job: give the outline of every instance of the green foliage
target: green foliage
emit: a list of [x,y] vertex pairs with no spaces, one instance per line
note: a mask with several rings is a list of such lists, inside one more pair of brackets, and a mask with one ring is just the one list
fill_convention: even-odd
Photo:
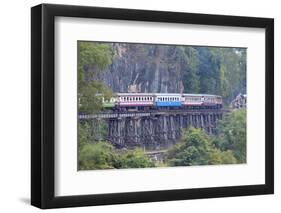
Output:
[[112,93],[111,89],[107,87],[100,82],[94,80],[96,76],[112,63],[112,48],[109,44],[105,44],[93,42],[89,42],[79,41],[78,44],[78,87],[79,109],[79,113],[92,113],[98,111],[102,108],[101,99],[102,96],[106,98],[112,97]]
[[183,70],[183,77],[185,80],[183,81],[185,92],[190,93],[198,93],[200,85],[198,71],[199,62],[198,57],[198,53],[196,49],[191,47],[184,47],[183,50],[183,58],[184,62],[187,66],[186,65],[186,69]]
[[222,95],[226,102],[230,102],[238,93],[246,93],[246,49],[240,48],[225,48],[203,47],[180,47],[181,52],[178,54],[184,64],[182,71],[183,73],[183,81],[185,92],[196,93],[201,93]]
[[183,78],[184,92],[189,93],[196,93],[215,94],[223,96],[226,102],[230,102],[237,94],[246,92],[246,49],[242,48],[230,48],[208,47],[176,47],[174,53],[168,61],[169,66],[173,65],[171,69],[180,69]]
[[147,157],[141,149],[134,149],[136,150],[128,151],[123,152],[125,153],[120,153],[120,168],[142,168],[153,167],[155,166],[153,162]]
[[85,81],[90,80],[87,78],[89,78],[96,74],[107,67],[108,65],[112,63],[112,49],[110,45],[108,44],[99,43],[93,42],[80,41],[79,43],[78,41],[78,58],[79,86],[84,85]]
[[98,169],[141,168],[165,166],[181,166],[204,165],[216,165],[223,164],[246,163],[246,109],[238,109],[240,110],[235,110],[225,116],[219,123],[217,129],[217,134],[212,136],[208,135],[204,130],[192,128],[187,129],[182,132],[182,136],[179,142],[169,149],[164,162],[160,164],[149,159],[141,149],[131,150],[119,150],[114,148],[113,146],[106,142],[94,142],[90,135],[91,130],[87,122],[79,124],[79,170],[85,170]]
[[83,170],[106,169],[111,169],[132,168],[143,168],[154,167],[155,165],[144,153],[141,149],[131,150],[117,150],[110,144],[106,142],[99,142],[95,143],[88,143],[83,146],[79,152],[79,170]]
[[89,123],[93,121],[82,121],[80,120],[78,124],[79,130],[78,135],[79,133],[79,147],[80,149],[86,144],[90,142],[92,143],[100,141],[107,137],[108,133],[108,125],[106,121],[105,120],[101,120],[95,125]]
[[79,169],[82,170],[103,169],[112,169],[117,162],[118,160],[118,156],[115,152],[113,146],[108,143],[104,142],[96,142],[98,143],[88,144],[84,145],[82,149],[80,150],[79,155]]
[[225,115],[218,125],[216,129],[217,133],[213,136],[210,136],[200,129],[196,129],[192,128],[184,131],[181,139],[179,143],[178,143],[168,151],[167,160],[169,165],[174,166],[204,165],[221,164],[246,163],[246,109],[239,109],[231,112]]
[[[142,150],[138,149],[134,150],[118,150],[108,143],[95,141],[93,133],[95,129],[90,127],[87,123],[79,123],[79,169],[85,170],[92,169],[131,168],[141,168],[159,166],[179,166],[246,163],[246,110],[241,109],[232,112],[225,116],[216,129],[216,135],[212,136],[208,135],[202,130],[193,128],[183,131],[182,137],[179,142],[172,147],[167,153],[166,160],[162,163],[157,162],[156,164],[149,159]],[[154,45],[147,46],[134,44],[129,47],[137,54],[131,55],[136,64],[139,63],[153,63],[157,69],[167,66],[171,76],[175,74],[180,74],[183,80],[184,92],[189,93],[206,93],[222,95],[227,103],[234,98],[237,94],[246,92],[246,49],[240,48],[191,47],[185,46],[168,47],[160,46],[156,48],[150,48]],[[113,96],[111,89],[107,87],[101,82],[97,81],[99,74],[105,70],[112,62],[114,56],[112,45],[95,42],[78,42],[78,85],[79,113],[94,113],[102,109],[102,97],[108,99]],[[145,76],[140,74],[139,80],[150,82],[153,78],[153,72],[146,72]],[[105,123],[98,132],[107,135]],[[164,62],[163,58],[166,54],[168,57]]]
[[225,151],[221,151],[220,149],[212,148],[209,152],[209,157],[208,164],[212,165],[227,164],[234,164],[238,162],[234,156],[233,152],[229,150]]
[[[131,44],[123,49],[131,52],[130,60],[137,67],[141,66],[145,68],[147,63],[149,69],[168,69],[171,77],[175,74],[182,77],[182,81],[185,93],[201,93],[222,95],[227,104],[239,93],[246,93],[246,48],[230,48],[208,47],[174,46],[148,45],[136,44]],[[94,79],[113,62],[111,60],[118,60],[122,55],[123,47],[119,44],[119,53],[114,47],[114,45],[108,43],[90,42],[79,41],[78,44],[78,69],[79,73],[78,82],[79,92],[81,99],[85,98],[82,91],[86,91],[92,93],[91,89],[81,87],[90,87],[94,85],[96,91],[101,83],[97,83]],[[148,82],[152,83],[154,76],[154,71],[149,72],[140,72],[137,82],[141,83]],[[96,106],[90,107],[93,103],[84,108],[85,112],[91,112]]]
[[95,142],[91,136],[91,131],[90,127],[87,122],[83,123],[80,122],[79,127],[79,170],[107,169],[111,169],[116,168],[114,169],[125,168],[140,168],[155,167],[155,165],[145,154],[141,149],[129,150],[119,150],[113,147],[110,143],[103,141]]
[[103,84],[99,82],[95,81],[93,81],[85,85],[79,89],[79,95],[78,93],[79,103],[79,112],[82,113],[93,113],[101,110],[102,108],[102,98],[103,96],[106,100],[113,96],[113,94],[111,90]]
[[199,129],[191,128],[184,131],[183,132],[181,140],[168,151],[167,156],[167,161],[170,166],[182,166],[201,165],[224,164],[236,163],[236,160],[230,151],[223,152],[219,149],[215,148],[212,142],[212,138],[206,134],[203,130]]
[[80,150],[87,144],[90,128],[90,126],[86,123],[79,122],[78,129],[79,141],[78,139],[79,150]]
[[225,151],[230,149],[233,153],[239,164],[240,163],[245,163],[246,161],[246,135],[247,137],[246,130],[246,109],[237,109],[228,114],[227,113],[219,123],[217,128],[218,134],[216,142],[215,141],[216,146]]
[[207,135],[203,133],[200,129],[191,128],[186,131],[184,131],[180,142],[173,147],[168,153],[169,164],[173,165],[174,166],[182,166],[199,165],[206,164],[208,158],[207,153],[209,148],[208,146],[208,142]]
[[221,72],[220,79],[219,79],[222,85],[221,88],[221,94],[229,100],[233,99],[238,93],[245,93],[246,91],[246,50],[244,49],[232,48],[222,48],[220,52],[220,62]]

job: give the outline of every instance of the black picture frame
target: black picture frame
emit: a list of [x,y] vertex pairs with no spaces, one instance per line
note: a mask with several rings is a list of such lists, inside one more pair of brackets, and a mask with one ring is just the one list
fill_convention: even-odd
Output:
[[[274,20],[269,18],[244,17],[234,16],[200,14],[156,11],[121,9],[95,7],[42,4],[31,8],[31,124],[31,204],[37,207],[45,209],[52,208],[114,204],[147,202],[177,200],[187,199],[208,198],[269,194],[274,193]],[[225,26],[231,26],[257,28],[264,28],[266,33],[265,64],[266,77],[265,79],[266,91],[265,148],[265,184],[259,185],[231,186],[207,188],[152,191],[121,193],[65,196],[56,197],[54,194],[55,184],[54,156],[55,144],[55,107],[54,62],[55,58],[54,29],[54,21],[57,16],[69,17],[92,18],[154,22],[191,24]]]

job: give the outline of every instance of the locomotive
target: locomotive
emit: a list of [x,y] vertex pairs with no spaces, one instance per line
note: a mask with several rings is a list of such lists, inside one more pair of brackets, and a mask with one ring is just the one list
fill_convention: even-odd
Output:
[[189,94],[167,93],[116,93],[115,96],[107,100],[104,98],[102,98],[102,103],[104,108],[113,110],[122,111],[127,111],[150,110],[156,110],[160,109],[162,110],[169,109],[167,110],[188,109],[221,109],[223,105],[222,97],[217,95],[203,94]]

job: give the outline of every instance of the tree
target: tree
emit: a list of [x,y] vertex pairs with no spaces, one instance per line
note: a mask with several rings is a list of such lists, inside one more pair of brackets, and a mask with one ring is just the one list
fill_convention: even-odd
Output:
[[84,84],[92,80],[93,75],[96,75],[103,70],[109,65],[112,63],[112,58],[113,54],[112,52],[112,48],[109,44],[93,42],[80,41],[79,43],[78,41],[78,73],[79,71],[78,80],[79,81],[78,86],[84,86]]
[[145,154],[141,149],[134,149],[136,150],[129,151],[125,151],[125,153],[121,154],[120,155],[120,168],[142,168],[155,167],[155,165]]
[[145,154],[141,149],[129,150],[119,150],[115,148],[110,143],[103,141],[91,143],[85,143],[84,144],[82,140],[79,147],[79,170],[83,170],[106,169],[111,169],[134,168],[142,168],[155,167],[155,165]]
[[[231,101],[238,93],[246,93],[246,49],[242,48],[227,48],[201,47],[197,47],[193,49],[197,51],[193,54],[196,54],[199,62],[198,64],[197,79],[199,76],[199,83],[200,93],[207,93],[220,95],[224,98],[227,103]],[[186,81],[186,79],[183,80]]]
[[184,92],[189,93],[198,93],[199,91],[200,82],[199,81],[198,68],[199,64],[198,53],[196,49],[192,47],[186,47],[182,48],[182,55],[183,61],[186,65],[182,67],[185,67],[185,69],[183,69],[183,77],[184,81],[183,82],[184,88]]
[[90,135],[89,132],[90,127],[86,121],[85,123],[80,121],[78,124],[79,138],[78,144],[79,152],[81,151],[84,146],[85,145],[87,144],[89,135]]
[[82,170],[105,169],[112,169],[117,162],[118,160],[118,156],[115,151],[113,146],[108,143],[104,142],[99,142],[95,143],[88,143],[84,145],[81,149],[79,153],[79,169]]
[[223,152],[214,146],[212,142],[212,138],[205,133],[204,130],[192,128],[189,128],[183,132],[181,140],[168,151],[167,158],[168,164],[171,166],[181,166],[202,165],[223,164],[236,163],[236,159],[234,157],[231,152],[227,151],[228,152]]
[[220,149],[216,148],[211,148],[209,154],[209,164],[213,165],[224,164],[234,164],[238,162],[234,156],[233,152],[229,150],[225,151],[221,151]]
[[111,89],[106,86],[102,83],[94,79],[100,73],[106,68],[106,67],[112,63],[112,47],[108,44],[99,43],[93,42],[86,42],[82,41],[78,43],[78,88],[79,110],[80,113],[91,113],[99,111],[102,107],[102,97],[107,99],[113,96]]
[[238,163],[245,163],[246,161],[246,135],[247,137],[246,130],[246,109],[237,109],[227,114],[223,117],[223,118],[218,124],[217,130],[218,134],[216,142],[215,141],[216,146],[225,151],[229,150],[232,151]]
[[79,93],[79,112],[82,113],[92,113],[100,111],[102,108],[102,98],[108,99],[113,96],[113,94],[110,88],[101,83],[96,81],[92,81],[81,87],[80,86]]
[[223,97],[225,97],[227,101],[231,101],[237,94],[246,92],[246,50],[243,48],[221,48],[220,53],[221,68],[221,72],[220,81],[222,85],[221,90]]

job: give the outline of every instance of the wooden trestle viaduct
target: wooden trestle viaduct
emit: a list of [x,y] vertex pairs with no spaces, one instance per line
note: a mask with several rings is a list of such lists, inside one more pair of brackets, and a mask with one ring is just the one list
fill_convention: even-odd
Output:
[[92,140],[100,141],[101,140],[108,140],[116,147],[121,148],[126,147],[130,148],[135,147],[140,147],[151,150],[159,150],[164,149],[175,143],[180,138],[182,129],[190,127],[205,129],[208,133],[212,134],[217,124],[217,121],[222,118],[224,110],[220,109],[201,109],[196,110],[180,110],[160,111],[138,112],[140,111],[132,112],[122,112],[100,113],[88,115],[79,115],[80,122],[87,122],[90,126]]

